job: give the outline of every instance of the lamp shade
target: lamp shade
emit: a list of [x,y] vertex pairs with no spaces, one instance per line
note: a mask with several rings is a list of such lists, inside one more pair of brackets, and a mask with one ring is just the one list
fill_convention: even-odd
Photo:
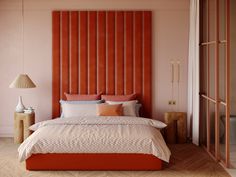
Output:
[[27,74],[19,74],[9,86],[11,88],[35,88],[36,86],[33,82],[29,77]]

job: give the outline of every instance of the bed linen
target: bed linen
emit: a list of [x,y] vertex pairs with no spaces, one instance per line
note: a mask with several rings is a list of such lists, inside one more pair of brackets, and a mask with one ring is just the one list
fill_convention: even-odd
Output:
[[151,154],[164,161],[169,162],[170,152],[164,141],[159,129],[163,128],[167,125],[159,121],[151,119],[137,117],[115,116],[108,117],[98,116],[82,116],[78,117],[74,117],[62,119],[54,119],[37,123],[30,127],[31,130],[36,131],[31,135],[18,147],[19,156],[19,160],[23,161],[30,157],[33,154],[60,153],[132,153]]

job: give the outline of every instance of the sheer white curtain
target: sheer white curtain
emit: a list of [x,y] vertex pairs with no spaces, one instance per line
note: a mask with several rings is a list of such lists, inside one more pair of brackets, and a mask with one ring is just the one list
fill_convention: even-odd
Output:
[[187,122],[188,128],[188,134],[189,138],[192,134],[192,142],[197,145],[199,145],[199,84],[199,32],[199,0],[190,0],[190,21],[189,42],[189,49],[188,70],[188,113],[187,111],[188,118]]

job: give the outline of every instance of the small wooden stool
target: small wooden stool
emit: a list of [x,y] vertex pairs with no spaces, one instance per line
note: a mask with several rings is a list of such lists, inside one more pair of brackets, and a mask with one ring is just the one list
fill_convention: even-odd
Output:
[[166,142],[170,144],[181,143],[186,143],[187,139],[187,122],[186,122],[187,117],[187,113],[185,112],[166,112],[164,116],[164,120],[167,125],[166,132],[165,130],[166,138]]
[[23,113],[19,113],[15,112],[14,115],[14,143],[18,143],[17,144],[21,143],[32,133],[28,128],[35,123],[35,113],[29,113],[31,114]]

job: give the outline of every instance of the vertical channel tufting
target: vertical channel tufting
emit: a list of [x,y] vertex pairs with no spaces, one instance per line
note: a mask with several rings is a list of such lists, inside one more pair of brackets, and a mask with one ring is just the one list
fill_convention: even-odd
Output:
[[151,116],[151,111],[152,109],[151,104],[152,106],[151,102],[152,84],[151,86],[152,80],[152,65],[151,67],[152,60],[151,62],[152,54],[152,40],[151,36],[152,32],[152,15],[150,11],[146,11],[144,12],[143,13],[143,37],[143,100],[144,112],[145,110],[144,115],[147,116]]
[[98,65],[98,72],[97,70],[98,78],[98,93],[102,92],[105,93],[106,93],[106,12],[102,11],[99,11],[98,14],[98,29],[97,33],[98,37],[98,48],[97,46],[98,52],[97,50],[98,57],[98,61],[97,59]]
[[79,60],[80,72],[79,77],[80,82],[79,87],[79,93],[82,94],[87,94],[88,92],[88,70],[87,47],[88,47],[87,42],[88,41],[87,36],[87,12],[85,11],[81,11],[79,14],[79,36],[80,40],[79,51]]
[[79,53],[78,46],[79,39],[78,32],[78,13],[77,11],[74,11],[70,12],[70,93],[76,94],[77,92],[78,94],[78,79],[79,75],[78,68],[78,57]]
[[115,13],[114,11],[111,11],[107,12],[107,94],[115,94]]
[[89,41],[88,49],[89,53],[88,54],[88,75],[89,79],[88,84],[89,94],[96,94],[97,92],[97,12],[93,11],[91,11],[90,13],[89,11],[88,22],[88,38],[89,36],[88,43]]
[[52,56],[52,117],[54,118],[59,116],[60,114],[60,106],[59,102],[60,98],[60,12],[58,11],[54,11],[52,14],[52,51],[53,49]]
[[138,99],[142,101],[142,64],[142,12],[139,11],[134,13],[134,54],[135,58],[134,63],[134,92],[138,94]]
[[102,92],[108,94],[128,94],[137,93],[139,101],[143,104],[144,112],[144,116],[151,116],[151,110],[152,106],[151,93],[152,80],[151,74],[152,44],[151,40],[152,32],[152,15],[150,11],[70,11],[54,11],[52,14],[52,32],[53,58],[52,99],[52,113],[54,118],[60,116],[60,110],[59,99],[65,99],[63,92],[86,94],[93,94]]
[[133,33],[133,12],[126,12],[125,15],[125,52],[125,72],[125,94],[132,94],[133,92],[133,56]]
[[116,94],[120,95],[124,94],[124,13],[118,11],[116,14],[116,51],[116,65]]
[[69,12],[67,11],[62,11],[62,19],[61,23],[62,23],[61,27],[62,29],[61,38],[62,42],[61,40],[62,59],[62,63],[61,68],[62,72],[61,81],[61,89],[62,87],[61,94],[61,98],[64,99],[65,99],[64,91],[65,92],[69,92]]

